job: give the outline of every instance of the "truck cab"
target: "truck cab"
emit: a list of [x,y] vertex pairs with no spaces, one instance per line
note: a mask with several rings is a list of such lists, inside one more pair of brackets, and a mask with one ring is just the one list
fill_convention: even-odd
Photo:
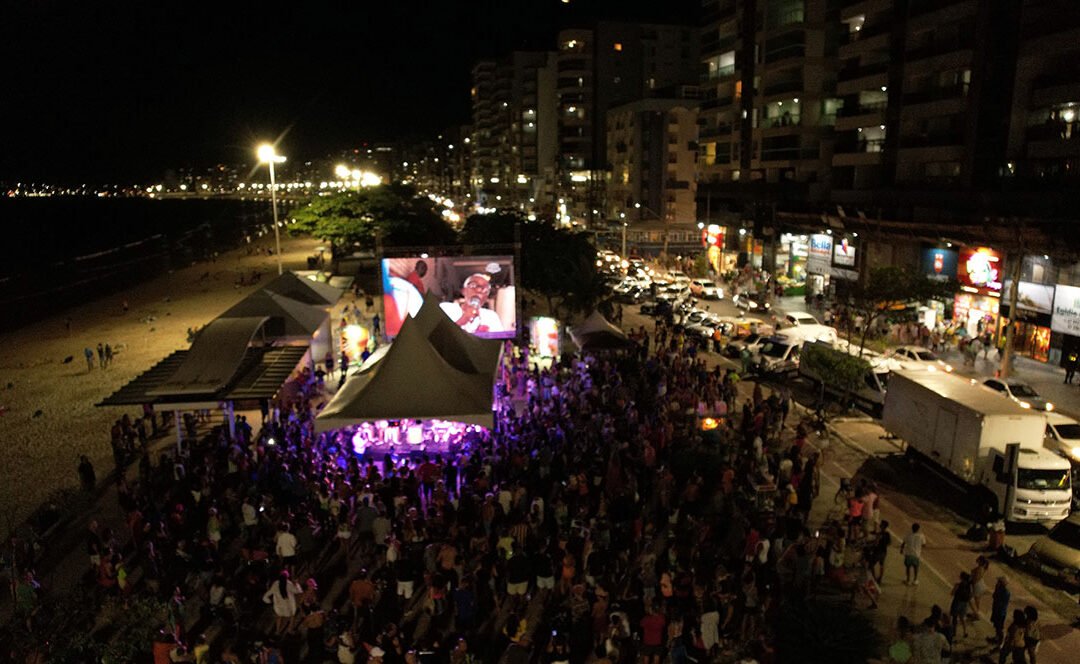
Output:
[[1069,516],[1072,502],[1071,467],[1065,459],[1046,450],[1028,447],[1017,449],[1014,463],[1009,463],[1011,449],[1003,452],[992,450],[989,471],[983,478],[983,484],[995,495],[999,507],[1008,521],[1023,522],[1057,522]]

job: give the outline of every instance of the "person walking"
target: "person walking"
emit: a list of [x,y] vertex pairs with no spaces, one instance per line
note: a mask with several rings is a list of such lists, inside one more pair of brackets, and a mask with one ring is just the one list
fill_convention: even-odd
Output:
[[113,350],[110,344],[106,343],[104,347],[105,366],[107,367],[110,366],[113,359]]
[[99,366],[104,369],[106,365],[105,362],[105,357],[104,344],[100,342],[97,345],[97,354],[99,362]]
[[89,347],[84,348],[84,355],[86,359],[88,367],[88,371],[92,371],[94,367],[94,351]]
[[285,634],[291,628],[298,609],[297,598],[303,592],[299,585],[290,580],[289,572],[283,570],[277,579],[263,595],[263,602],[273,605],[275,620],[274,634],[279,635]]
[[919,523],[914,523],[909,534],[903,540],[901,546],[901,553],[904,554],[905,578],[905,585],[918,585],[919,568],[921,563],[921,552],[926,543],[926,538],[920,531],[921,527]]
[[988,639],[998,648],[1002,647],[1002,643],[1004,638],[1004,628],[1008,613],[1008,608],[1011,598],[1011,593],[1008,586],[1007,578],[1004,576],[999,576],[993,592],[990,619],[995,631],[995,636]]
[[973,594],[971,575],[966,572],[961,572],[959,581],[954,586],[952,590],[952,600],[950,608],[950,615],[954,625],[962,628],[964,638],[968,637],[967,621]]
[[1029,605],[1024,609],[1024,613],[1026,620],[1025,634],[1024,638],[1028,664],[1037,664],[1037,654],[1041,637],[1038,612],[1036,608]]
[[1024,611],[1016,608],[1013,612],[1013,618],[1007,630],[1004,642],[1001,648],[999,658],[999,664],[1005,664],[1011,655],[1013,664],[1026,664],[1026,619]]
[[93,490],[96,484],[96,475],[92,464],[86,455],[80,455],[80,462],[78,466],[78,473],[81,485],[83,490],[88,492]]
[[1064,366],[1065,370],[1065,375],[1064,384],[1071,384],[1075,375],[1078,366],[1080,366],[1080,352],[1073,350],[1068,353]]

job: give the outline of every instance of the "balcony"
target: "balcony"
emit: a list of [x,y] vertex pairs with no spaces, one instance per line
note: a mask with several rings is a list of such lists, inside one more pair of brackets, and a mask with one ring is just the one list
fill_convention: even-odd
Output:
[[965,142],[963,132],[956,130],[951,130],[917,135],[913,135],[902,137],[900,147],[904,149],[949,146],[962,146]]
[[763,61],[766,64],[772,64],[794,58],[801,58],[805,56],[805,44],[797,43],[799,44],[790,44],[770,51],[766,51]]
[[789,148],[772,148],[760,150],[760,162],[777,161],[814,160],[819,158],[819,148],[807,148],[791,147]]
[[718,97],[704,100],[700,105],[701,110],[702,109],[724,108],[730,106],[733,102],[733,97],[727,96],[729,97]]
[[801,124],[801,116],[797,114],[789,114],[780,116],[762,119],[759,126],[764,129],[786,127],[799,127]]
[[765,85],[763,92],[765,96],[769,96],[795,92],[801,92],[804,88],[804,82],[801,79],[795,80],[780,81]]
[[931,88],[926,90],[910,92],[903,95],[903,100],[905,105],[911,105],[927,103],[957,98],[966,97],[969,90],[969,84],[965,83],[960,83],[953,85]]
[[838,73],[837,78],[838,82],[850,81],[879,74],[887,73],[889,66],[889,61],[884,61],[876,63],[863,65],[856,63],[849,64],[843,67]]
[[699,130],[699,139],[702,140],[721,137],[730,136],[734,128],[730,123],[726,123],[713,127],[704,127]]
[[962,37],[954,39],[947,39],[939,41],[934,41],[909,48],[905,55],[907,63],[955,52],[970,51],[974,45],[974,38],[973,33],[969,32]]

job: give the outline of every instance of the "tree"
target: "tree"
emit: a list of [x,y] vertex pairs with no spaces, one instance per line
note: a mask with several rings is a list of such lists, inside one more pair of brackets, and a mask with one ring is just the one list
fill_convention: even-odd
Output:
[[524,288],[546,297],[549,311],[556,314],[560,309],[569,314],[592,310],[606,292],[596,267],[596,250],[586,234],[556,228],[546,220],[528,221],[519,213],[512,211],[500,211],[487,215],[470,215],[459,236],[463,244],[512,244],[515,240],[515,227],[521,225],[521,283]]
[[958,286],[955,281],[940,281],[932,279],[920,273],[897,267],[890,266],[873,268],[865,281],[856,285],[852,290],[849,297],[850,308],[863,317],[862,328],[859,348],[861,356],[869,331],[878,320],[899,308],[903,308],[912,303],[934,298],[947,298],[955,294]]
[[414,188],[404,185],[389,184],[325,196],[314,196],[290,216],[297,222],[289,227],[292,233],[307,233],[330,243],[334,253],[345,247],[357,247],[370,250],[375,248],[377,234],[381,233],[383,242],[389,246],[432,246],[454,243],[455,232],[435,209],[433,203],[427,198],[418,196]]
[[856,391],[862,387],[864,378],[870,369],[870,364],[865,360],[841,350],[835,349],[819,343],[806,343],[803,348],[800,360],[801,369],[820,382],[822,393],[821,397],[823,402],[826,386],[842,394],[842,404],[846,408],[851,393]]

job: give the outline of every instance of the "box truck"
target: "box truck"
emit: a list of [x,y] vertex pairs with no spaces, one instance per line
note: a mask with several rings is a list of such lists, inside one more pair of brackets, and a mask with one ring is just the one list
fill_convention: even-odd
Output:
[[[860,356],[858,348],[849,346],[843,339],[831,344],[825,341],[808,341],[803,346],[798,371],[800,376],[810,381],[824,393],[837,397],[850,399],[859,407],[875,416],[880,416],[884,403],[889,376],[891,371],[898,369],[899,365],[890,359],[871,354]],[[836,385],[822,368],[841,361],[846,361],[861,369],[858,387]]]
[[890,378],[882,418],[885,429],[905,442],[908,454],[917,460],[933,464],[966,486],[981,508],[1016,522],[1056,522],[1068,517],[1071,507],[1071,477],[1069,461],[1043,448],[1043,437],[1046,426],[1046,414],[1026,409],[1011,400],[997,398],[988,389],[969,380],[944,372],[895,371]]

